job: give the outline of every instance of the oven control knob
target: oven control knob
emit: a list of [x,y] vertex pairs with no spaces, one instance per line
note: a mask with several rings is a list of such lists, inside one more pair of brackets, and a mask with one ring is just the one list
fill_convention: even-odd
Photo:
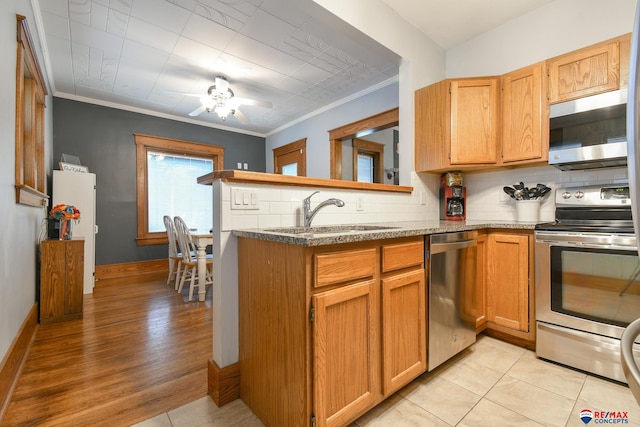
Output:
[[578,191],[575,193],[575,197],[578,199],[580,199],[584,197],[584,193],[582,191]]
[[562,198],[565,199],[569,199],[571,197],[571,193],[566,191],[562,193]]

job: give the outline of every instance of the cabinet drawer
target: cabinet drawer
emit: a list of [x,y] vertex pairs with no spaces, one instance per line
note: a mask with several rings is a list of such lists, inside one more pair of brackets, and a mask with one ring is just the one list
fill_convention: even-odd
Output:
[[409,242],[395,244],[385,245],[382,248],[382,273],[404,268],[420,265],[424,264],[424,244],[423,239],[419,241]]
[[357,279],[374,276],[377,262],[377,252],[375,248],[361,250],[345,251],[314,255],[314,276],[315,280],[314,287],[321,287]]

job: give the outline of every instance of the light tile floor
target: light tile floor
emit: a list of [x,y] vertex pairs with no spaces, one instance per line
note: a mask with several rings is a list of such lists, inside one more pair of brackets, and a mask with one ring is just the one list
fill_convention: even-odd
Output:
[[[577,427],[586,425],[580,419],[581,410],[626,412],[628,418],[614,425],[640,426],[640,408],[626,386],[535,358],[535,353],[495,339],[480,335],[476,343],[431,373],[424,374],[356,421],[349,427],[460,426],[470,427],[531,426],[558,426]],[[135,427],[194,427],[198,426],[258,427],[264,426],[240,399],[218,409],[208,396],[191,403],[140,423]],[[602,425],[601,421],[594,418],[588,425]]]

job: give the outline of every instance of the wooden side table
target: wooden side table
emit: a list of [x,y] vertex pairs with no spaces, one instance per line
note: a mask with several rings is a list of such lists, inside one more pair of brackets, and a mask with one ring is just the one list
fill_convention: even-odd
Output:
[[41,242],[40,298],[40,323],[44,325],[57,322],[78,319],[82,319],[83,301],[84,247],[84,237],[67,240],[45,240]]

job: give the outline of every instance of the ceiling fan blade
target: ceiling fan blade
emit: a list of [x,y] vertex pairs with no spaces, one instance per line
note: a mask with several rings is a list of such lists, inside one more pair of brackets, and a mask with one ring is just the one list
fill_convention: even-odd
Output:
[[231,102],[233,102],[237,105],[245,105],[256,106],[264,108],[273,108],[273,104],[271,102],[251,99],[239,97],[234,96],[231,100]]
[[205,106],[201,106],[197,108],[189,113],[188,115],[192,117],[198,116],[206,110],[206,108]]
[[239,121],[244,124],[248,124],[250,122],[248,118],[238,109],[236,108],[237,109],[233,110],[233,116]]

